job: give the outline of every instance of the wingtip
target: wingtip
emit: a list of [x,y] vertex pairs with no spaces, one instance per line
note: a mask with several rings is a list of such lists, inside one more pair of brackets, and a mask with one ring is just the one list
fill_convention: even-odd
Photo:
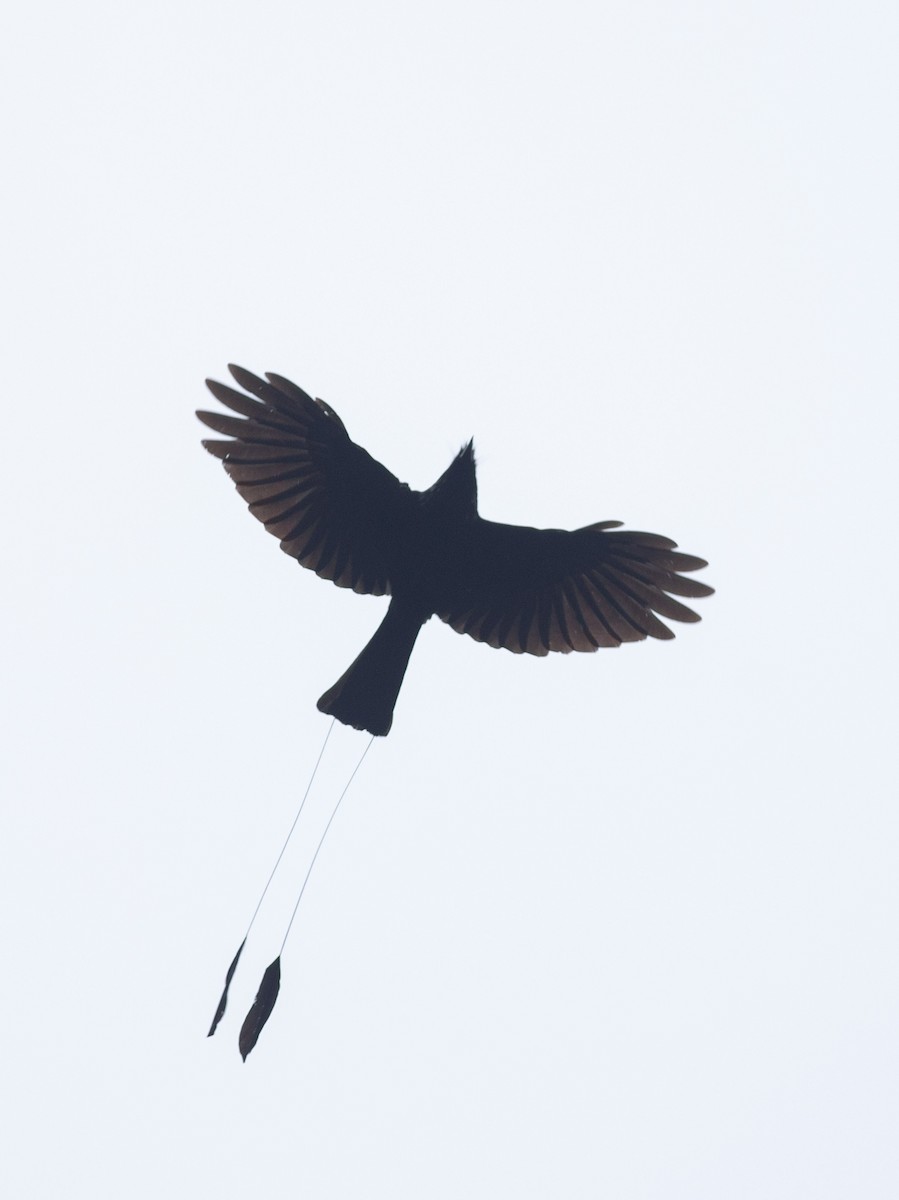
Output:
[[233,441],[224,441],[213,439],[201,439],[201,444],[205,450],[213,456],[221,460],[226,459],[233,449],[236,443]]
[[228,370],[237,383],[246,391],[253,395],[259,395],[261,391],[265,388],[265,381],[261,379],[250,371],[234,363],[228,363]]

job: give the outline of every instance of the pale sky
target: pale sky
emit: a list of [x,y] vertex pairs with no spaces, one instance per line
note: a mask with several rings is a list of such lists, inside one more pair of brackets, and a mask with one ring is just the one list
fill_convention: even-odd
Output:
[[[7,27],[2,78],[5,158],[4,679],[0,880],[4,921],[3,1194],[141,1200],[158,1196],[622,1200],[893,1200],[899,1193],[899,823],[895,778],[896,558],[899,285],[896,10],[892,3],[589,4],[95,4],[21,7]],[[282,373],[336,408],[352,437],[413,486],[426,487],[474,435],[483,516],[537,526],[575,527],[608,518],[674,537],[718,590],[676,640],[539,660],[488,649],[432,620],[420,635],[388,739],[375,743],[328,836],[284,955],[280,1002],[247,1064],[237,1054],[238,1027],[280,939],[313,846],[367,737],[338,726],[302,823],[246,950],[219,1033],[204,1037],[225,975],[329,727],[314,701],[354,660],[386,604],[336,589],[282,554],[200,446],[204,376],[224,378],[227,361]]]

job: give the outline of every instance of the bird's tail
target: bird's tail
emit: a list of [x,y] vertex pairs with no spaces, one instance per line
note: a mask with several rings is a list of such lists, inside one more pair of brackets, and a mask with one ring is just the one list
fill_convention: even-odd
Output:
[[382,622],[369,642],[345,673],[318,701],[319,710],[354,728],[384,737],[391,728],[394,708],[412,650],[423,622],[421,617],[393,599]]

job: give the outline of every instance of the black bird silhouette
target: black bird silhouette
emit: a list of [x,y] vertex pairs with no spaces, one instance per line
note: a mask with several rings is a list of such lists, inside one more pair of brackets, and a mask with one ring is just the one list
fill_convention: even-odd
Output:
[[435,613],[457,631],[497,648],[541,656],[549,652],[592,651],[650,637],[669,640],[674,634],[657,616],[690,623],[701,618],[670,594],[696,598],[712,594],[712,587],[681,575],[707,566],[704,560],[675,551],[676,543],[660,535],[620,530],[621,521],[604,521],[574,531],[546,530],[489,522],[478,515],[473,441],[466,444],[435,484],[423,492],[412,490],[351,440],[335,410],[282,377],[268,373],[265,380],[231,364],[230,373],[249,396],[214,380],[205,381],[213,395],[239,417],[200,410],[199,419],[229,440],[204,440],[205,449],[219,458],[255,517],[280,541],[282,550],[322,577],[360,593],[392,597],[381,625],[353,664],[318,701],[318,708],[348,725],[381,736],[388,734],[398,693],[420,628]]

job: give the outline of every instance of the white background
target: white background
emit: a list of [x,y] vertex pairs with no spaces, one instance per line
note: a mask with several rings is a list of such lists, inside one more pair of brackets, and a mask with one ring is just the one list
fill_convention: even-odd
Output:
[[[11,1197],[341,1197],[894,1198],[899,1192],[896,729],[897,75],[895,6],[875,3],[272,4],[32,5],[4,31],[3,799],[0,831],[3,1192]],[[431,621],[418,641],[389,739],[375,743],[332,828],[284,955],[281,1000],[244,1066],[235,1039],[328,812],[366,739],[338,726],[298,838],[248,946],[219,1035],[205,1038],[219,988],[328,728],[314,703],[361,649],[385,605],[329,586],[282,555],[199,444],[204,375],[223,377],[227,360],[284,373],[337,408],[352,436],[413,486],[427,487],[472,434],[479,454],[481,513],[495,519],[569,528],[609,517],[671,536],[712,563],[704,576],[719,589],[675,641],[537,661],[490,650]]]

